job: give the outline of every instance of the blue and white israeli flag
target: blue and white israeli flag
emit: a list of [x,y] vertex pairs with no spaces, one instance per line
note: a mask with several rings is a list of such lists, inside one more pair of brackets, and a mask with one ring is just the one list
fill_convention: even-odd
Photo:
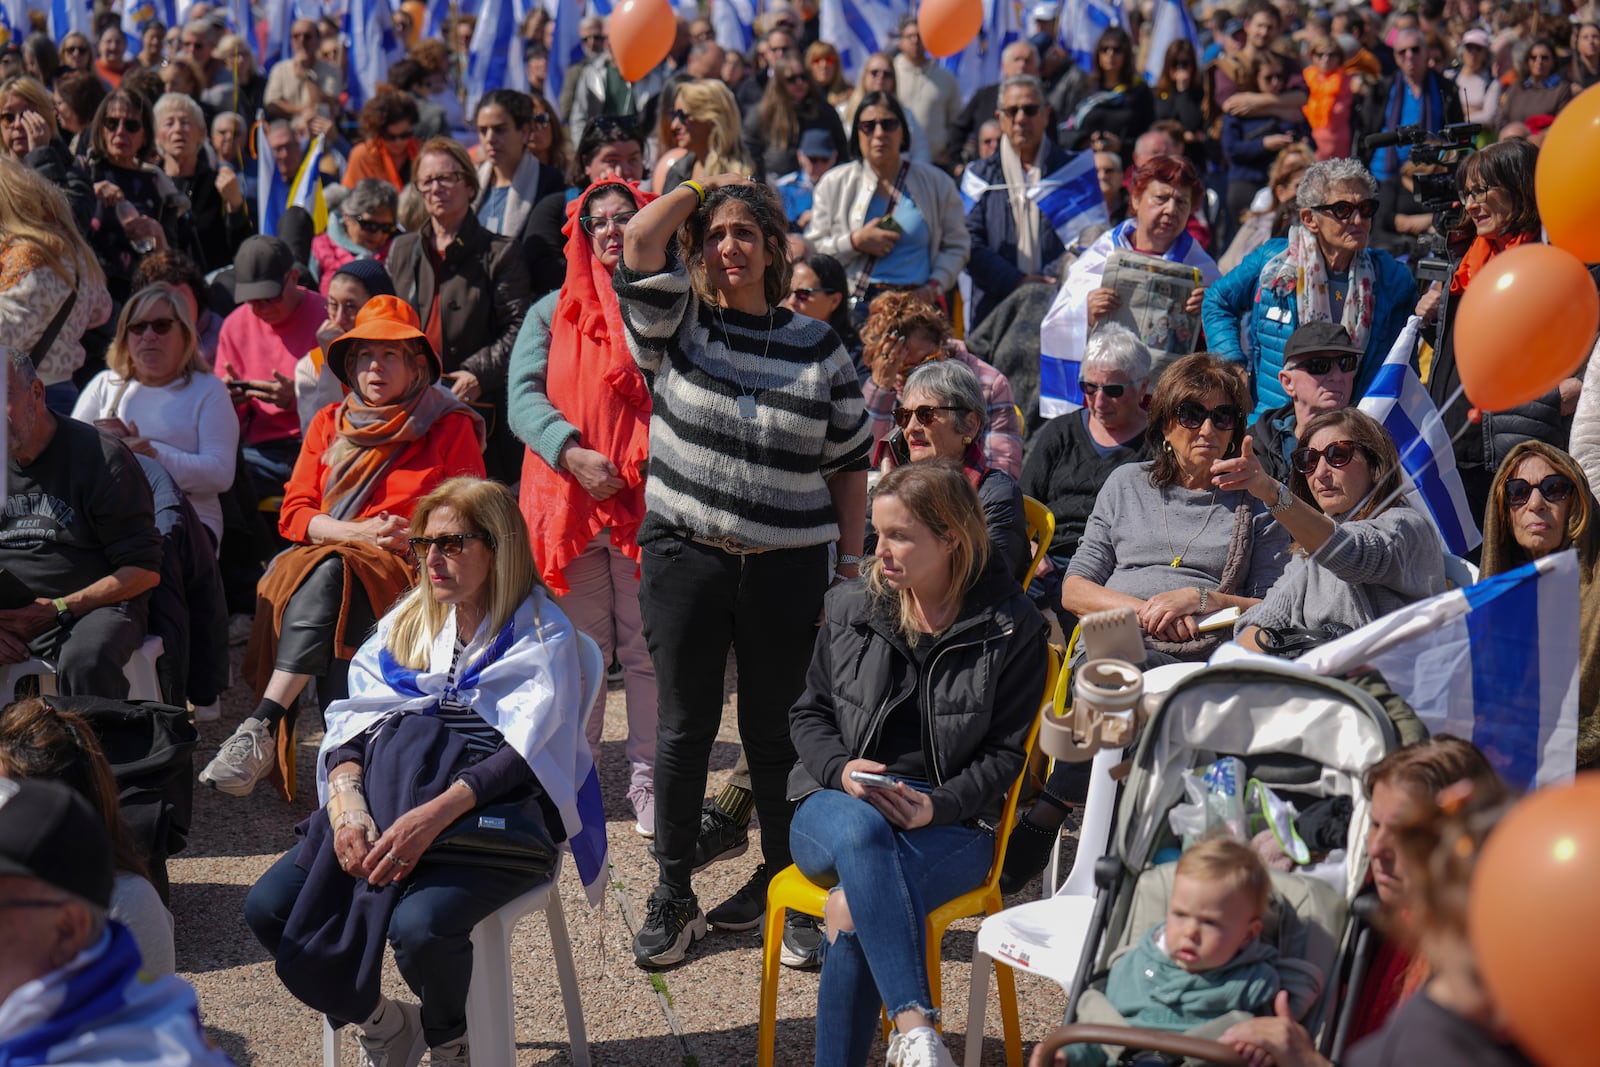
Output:
[[1109,218],[1103,194],[1100,188],[1092,152],[1079,152],[1066,165],[1045,178],[1026,195],[1037,204],[1043,219],[1049,222],[1065,244],[1071,245],[1087,226],[1108,224]]

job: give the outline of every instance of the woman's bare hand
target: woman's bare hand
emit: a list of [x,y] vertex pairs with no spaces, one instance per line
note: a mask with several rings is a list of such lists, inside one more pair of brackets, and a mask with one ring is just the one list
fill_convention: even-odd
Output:
[[894,390],[899,388],[903,369],[909,353],[905,339],[895,334],[889,334],[879,339],[863,353],[873,381],[881,389]]
[[850,236],[850,242],[857,251],[875,258],[882,258],[891,252],[900,238],[900,231],[881,227],[882,218],[870,220],[861,228],[852,232]]
[[[1199,591],[1193,587],[1184,587],[1155,595],[1143,603],[1136,614],[1142,628],[1148,633],[1166,640],[1190,640],[1197,631],[1190,618],[1199,612]],[[1183,635],[1174,639],[1173,634]]]
[[1197,287],[1190,292],[1185,305],[1185,313],[1193,315],[1200,314],[1203,309],[1205,291],[1204,287]]
[[1214,461],[1211,469],[1213,486],[1222,491],[1244,490],[1264,503],[1271,504],[1276,503],[1279,483],[1265,472],[1253,450],[1253,437],[1247,434],[1242,443],[1240,456]]
[[359,865],[356,872],[374,887],[382,887],[407,877],[438,835],[451,823],[436,806],[430,803],[413,808],[403,814],[379,836]]
[[365,862],[372,847],[367,840],[365,829],[357,825],[348,824],[339,828],[335,836],[335,854],[341,869],[350,874],[355,875]]
[[1086,299],[1086,307],[1089,327],[1093,329],[1107,316],[1113,313],[1121,307],[1121,299],[1115,288],[1101,287],[1090,291]]
[[608,458],[599,452],[581,447],[573,440],[569,440],[560,455],[560,463],[595,500],[600,501],[607,500],[624,487],[617,468]]
[[893,790],[867,787],[865,791],[865,799],[881,812],[892,825],[905,830],[916,829],[930,824],[933,816],[933,804],[927,795],[898,781]]
[[888,767],[879,762],[858,757],[847,762],[841,774],[841,789],[850,796],[865,799],[867,793],[871,791],[868,787],[856,781],[851,777],[852,773],[858,771],[867,773],[884,774]]

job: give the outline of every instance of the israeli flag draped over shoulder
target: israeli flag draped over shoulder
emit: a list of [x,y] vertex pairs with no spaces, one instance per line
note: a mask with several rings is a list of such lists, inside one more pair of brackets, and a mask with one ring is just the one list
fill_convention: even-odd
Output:
[[1448,551],[1458,556],[1467,554],[1483,542],[1456,463],[1450,437],[1425,387],[1410,363],[1421,330],[1421,319],[1412,315],[1357,407],[1381,423],[1395,444],[1403,470],[1404,487],[1408,503],[1431,519]]
[[1579,577],[1576,553],[1569,549],[1464,588],[1447,592],[1396,611],[1300,657],[1296,663],[1322,676],[1337,676],[1366,664],[1379,670],[1394,691],[1406,700],[1433,734],[1447,732],[1474,741],[1509,786],[1522,791],[1572,779],[1576,766],[1579,677]]
[[[484,718],[529,764],[544,791],[560,813],[570,850],[591,904],[599,904],[605,887],[607,870],[606,827],[598,779],[582,726],[588,709],[577,706],[583,692],[576,629],[541,588],[522,601],[511,621],[495,634],[482,626],[461,654],[454,695]],[[376,632],[361,648],[349,668],[350,698],[334,702],[326,713],[326,734],[316,763],[319,803],[327,801],[326,755],[392,714],[437,712],[454,657],[455,624],[453,612],[432,643],[428,668],[419,671],[399,665],[385,647],[393,615],[381,619]]]

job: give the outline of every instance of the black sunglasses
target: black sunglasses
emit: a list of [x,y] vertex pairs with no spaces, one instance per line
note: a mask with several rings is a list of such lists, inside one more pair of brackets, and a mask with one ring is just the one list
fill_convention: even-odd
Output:
[[910,408],[903,407],[897,404],[894,408],[892,414],[894,423],[899,427],[904,428],[909,425],[913,417],[922,425],[927,426],[932,425],[934,421],[934,413],[939,411],[958,412],[964,412],[964,408],[946,405],[921,405]]
[[543,112],[537,112],[532,115],[530,120],[532,125],[539,126],[548,126],[552,124],[552,118],[550,114]]
[[1106,396],[1111,399],[1117,399],[1122,397],[1128,386],[1122,383],[1110,384],[1103,384],[1080,380],[1078,384],[1080,391],[1086,396],[1092,396],[1103,390]]
[[879,120],[861,120],[858,124],[859,131],[869,136],[874,135],[880,128],[886,134],[893,134],[901,129],[902,124],[899,118],[892,117]]
[[1371,220],[1376,214],[1379,208],[1379,201],[1375,198],[1370,198],[1355,202],[1342,201],[1314,206],[1310,209],[1315,212],[1327,215],[1342,223],[1347,221],[1354,215],[1359,215],[1362,220]]
[[797,73],[789,76],[785,81],[789,84],[793,84],[802,83],[809,84],[811,80],[810,74],[801,73]]
[[131,336],[141,336],[152,329],[157,336],[166,336],[176,323],[172,317],[162,317],[154,319],[129,323],[127,333]]
[[693,120],[693,116],[688,112],[682,109],[674,108],[670,114],[670,120],[682,123],[686,125]]
[[581,36],[581,40],[587,42],[592,42],[596,41],[603,42],[606,40],[606,35],[602,33],[603,34],[587,34]]
[[1353,373],[1359,365],[1359,357],[1351,353],[1338,356],[1315,356],[1302,360],[1287,369],[1294,370],[1303,370],[1314,376],[1322,376],[1328,374],[1335,364],[1342,373]]
[[1208,418],[1218,431],[1231,431],[1236,427],[1241,417],[1241,409],[1228,403],[1209,410],[1196,401],[1184,401],[1178,405],[1176,416],[1179,425],[1189,430],[1199,430]]
[[359,229],[366,233],[392,235],[398,231],[398,226],[393,223],[386,223],[374,221],[358,215],[353,217]]
[[1349,440],[1339,440],[1331,443],[1321,450],[1309,447],[1298,448],[1291,453],[1290,458],[1294,469],[1301,474],[1308,476],[1314,472],[1320,459],[1325,459],[1329,466],[1335,469],[1343,469],[1354,459],[1358,451],[1357,443]]
[[119,130],[126,133],[135,134],[142,132],[144,125],[140,118],[108,116],[104,121],[104,127],[109,132],[115,132]]
[[825,293],[829,294],[837,292],[836,290],[818,287],[814,288],[810,287],[796,287],[791,290],[792,296],[803,301],[809,301],[814,296],[819,293]]
[[1020,115],[1034,118],[1040,111],[1043,105],[1037,104],[1027,104],[1008,107],[1000,107],[999,112],[1014,120]]
[[1510,478],[1505,483],[1505,493],[1507,501],[1511,509],[1520,509],[1528,505],[1533,490],[1537,489],[1545,500],[1552,504],[1561,504],[1571,496],[1575,489],[1574,483],[1564,475],[1557,473],[1547,476],[1537,483],[1532,483],[1520,478]]
[[425,557],[430,548],[437,547],[443,558],[452,559],[457,557],[465,550],[465,542],[470,539],[483,540],[491,551],[496,547],[493,535],[481,532],[466,532],[440,535],[436,537],[414,537],[407,540],[413,555],[420,559]]

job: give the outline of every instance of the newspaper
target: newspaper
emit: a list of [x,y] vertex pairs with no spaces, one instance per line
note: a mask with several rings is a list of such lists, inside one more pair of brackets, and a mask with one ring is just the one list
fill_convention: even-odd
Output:
[[1200,332],[1200,317],[1185,310],[1190,293],[1203,282],[1198,268],[1125,249],[1115,249],[1107,257],[1102,280],[1102,286],[1116,290],[1121,299],[1120,307],[1103,321],[1115,321],[1132,330],[1148,347],[1153,361],[1152,383],[1171,361],[1194,351]]

